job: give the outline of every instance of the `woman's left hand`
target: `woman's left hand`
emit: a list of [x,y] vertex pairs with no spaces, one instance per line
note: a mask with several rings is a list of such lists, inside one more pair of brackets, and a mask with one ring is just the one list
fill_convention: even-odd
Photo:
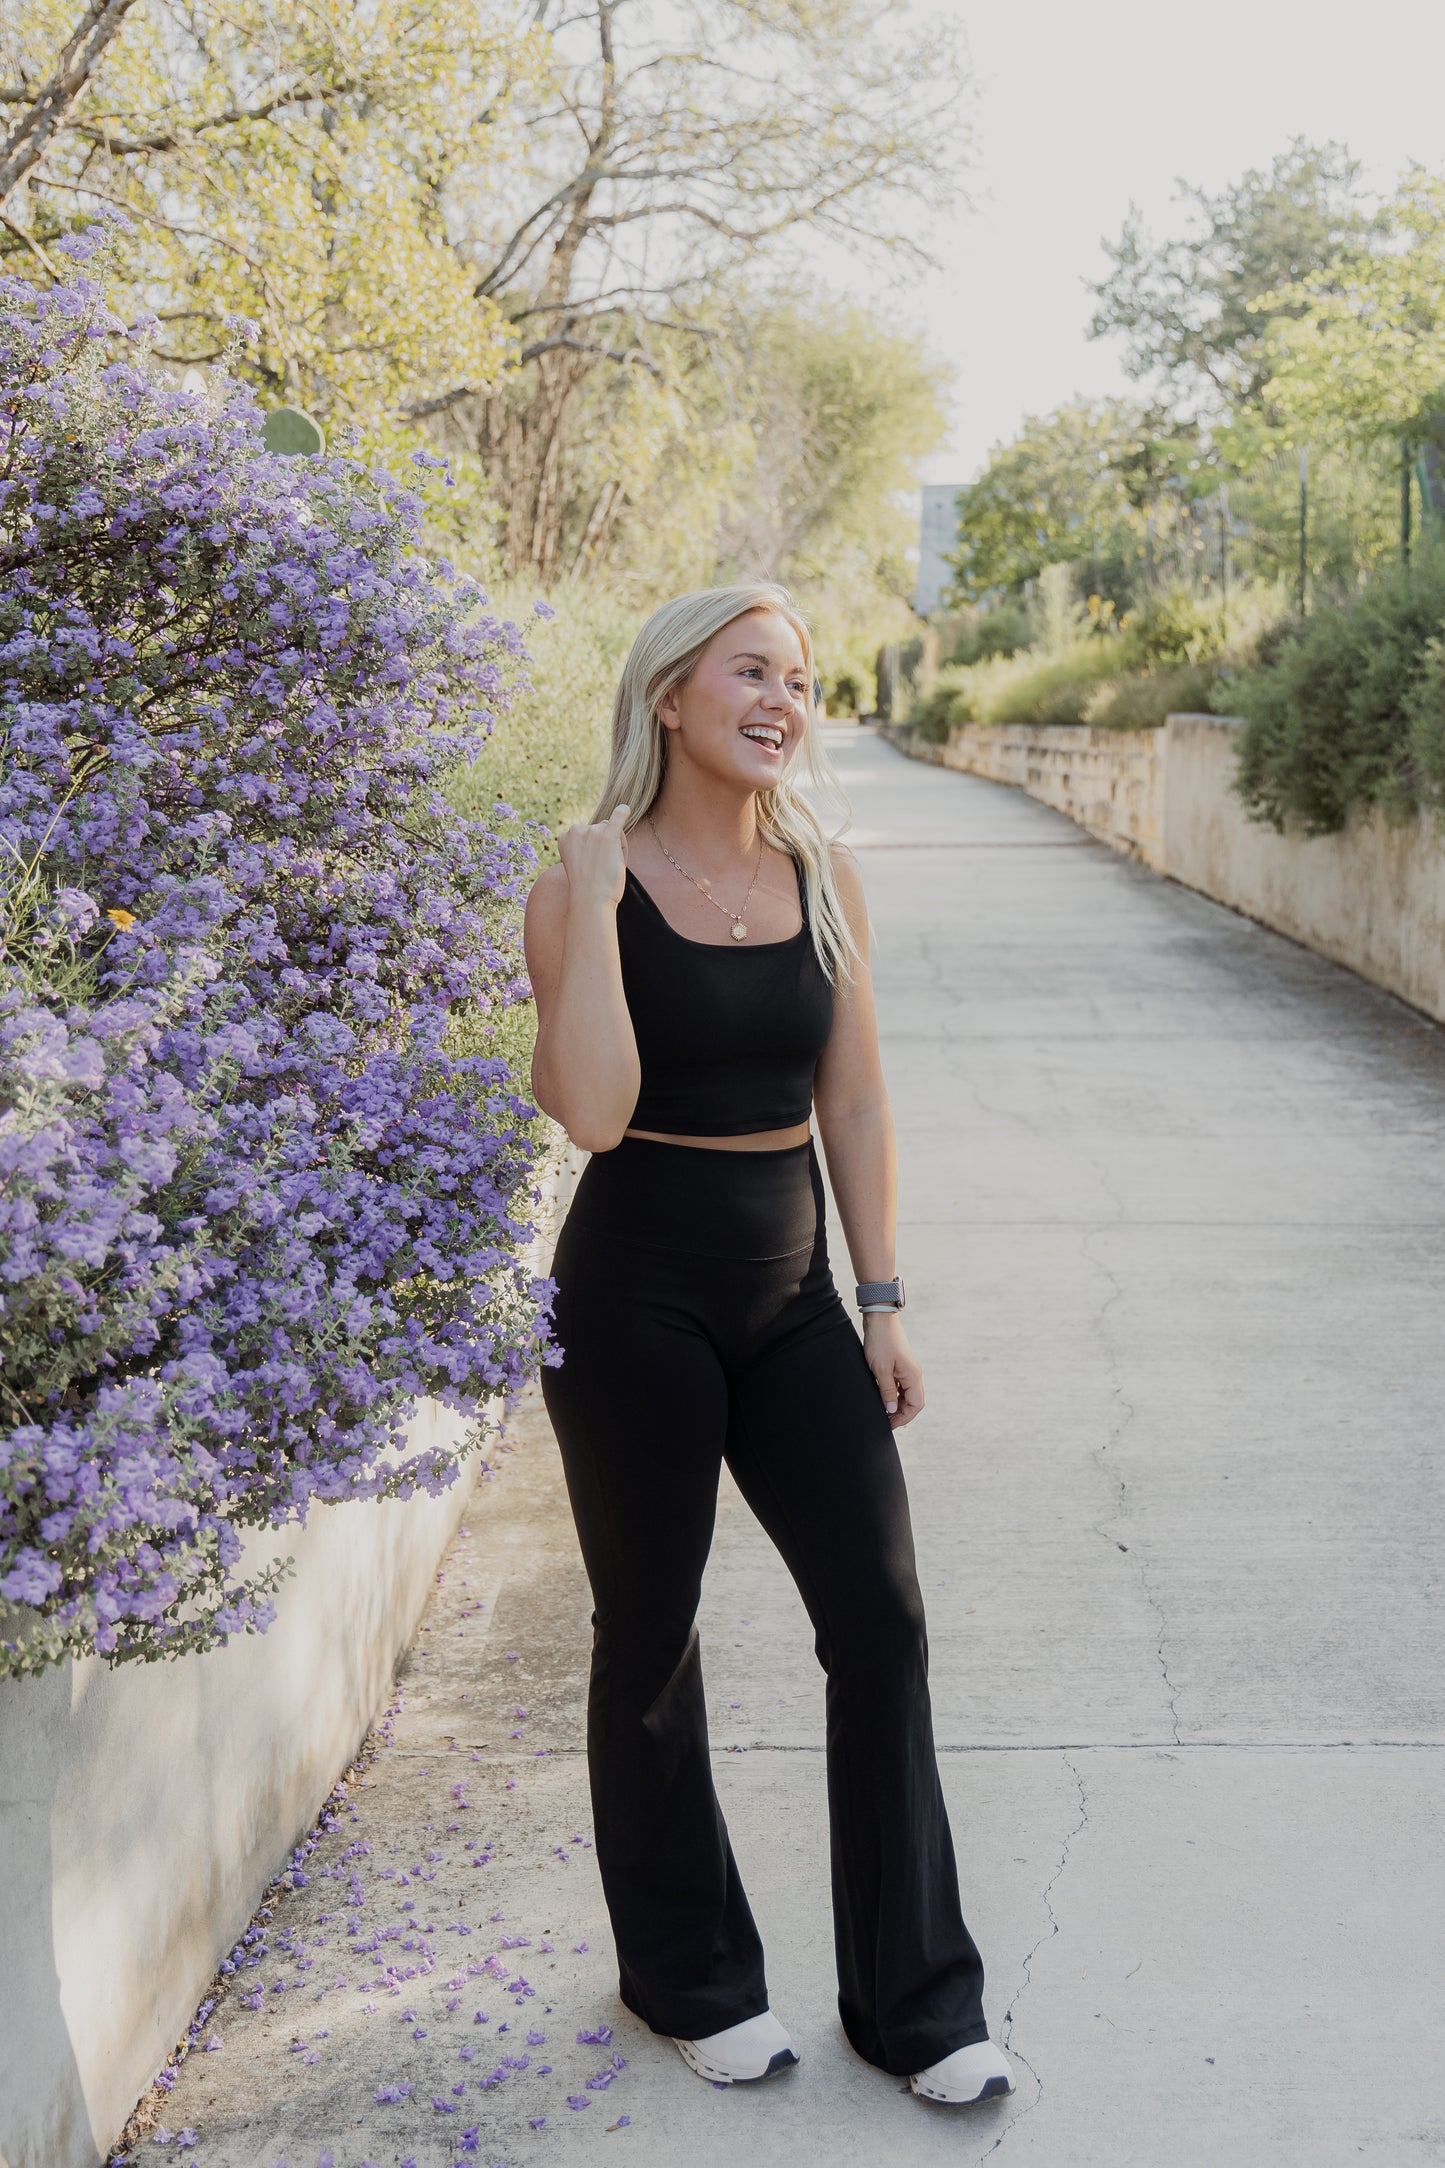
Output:
[[898,1311],[880,1311],[864,1315],[862,1320],[864,1352],[879,1388],[892,1429],[910,1422],[924,1407],[921,1367],[911,1349]]

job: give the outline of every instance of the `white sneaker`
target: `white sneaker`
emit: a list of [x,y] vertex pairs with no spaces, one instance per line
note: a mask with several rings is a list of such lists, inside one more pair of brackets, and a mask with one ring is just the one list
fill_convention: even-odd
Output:
[[1010,2093],[1015,2089],[1012,2071],[1005,2054],[991,2041],[986,2039],[957,2050],[911,2078],[912,2091],[921,2098],[952,2105],[972,2104]]
[[715,2034],[696,2040],[676,2039],[675,2044],[690,2069],[713,2084],[753,2083],[798,2062],[798,2056],[786,2031],[770,2010]]

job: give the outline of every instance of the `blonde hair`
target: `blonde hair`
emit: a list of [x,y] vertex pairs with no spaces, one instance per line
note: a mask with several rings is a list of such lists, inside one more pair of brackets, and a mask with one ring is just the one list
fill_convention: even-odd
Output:
[[[690,676],[707,644],[736,617],[763,609],[783,618],[799,635],[807,677],[806,720],[800,745],[775,787],[757,792],[757,819],[765,841],[785,850],[802,870],[810,928],[819,962],[830,982],[847,984],[857,948],[837,891],[829,847],[849,824],[849,805],[820,741],[813,698],[814,664],[810,632],[789,592],[778,584],[759,582],[689,592],[662,604],[641,626],[624,665],[613,705],[611,765],[593,820],[604,822],[620,803],[629,805],[628,832],[644,819],[658,797],[665,772],[667,732],[657,713],[664,698]],[[838,818],[830,833],[801,790],[805,782]]]

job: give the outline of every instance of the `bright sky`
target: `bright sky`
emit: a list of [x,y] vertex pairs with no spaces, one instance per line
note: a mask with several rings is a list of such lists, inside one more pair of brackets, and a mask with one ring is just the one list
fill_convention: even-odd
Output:
[[1166,0],[927,0],[964,22],[976,78],[974,208],[956,212],[931,238],[942,268],[919,284],[871,290],[880,314],[911,325],[957,368],[957,392],[950,446],[926,465],[924,480],[972,480],[992,444],[1013,434],[1026,414],[1046,411],[1076,393],[1099,395],[1127,389],[1114,344],[1085,337],[1092,306],[1083,282],[1107,269],[1099,240],[1118,235],[1132,198],[1157,232],[1169,221],[1176,177],[1216,189],[1252,166],[1265,167],[1293,135],[1343,141],[1364,164],[1370,185],[1384,192],[1408,160],[1445,168],[1445,6],[1435,0],[1218,0],[1187,6]]

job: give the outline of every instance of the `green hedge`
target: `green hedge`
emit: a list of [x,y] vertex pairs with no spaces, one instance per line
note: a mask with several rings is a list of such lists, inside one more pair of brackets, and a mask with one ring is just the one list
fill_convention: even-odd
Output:
[[1445,549],[1433,546],[1408,565],[1381,573],[1346,606],[1326,608],[1279,639],[1265,661],[1231,686],[1231,703],[1244,718],[1237,788],[1254,816],[1278,829],[1320,834],[1339,831],[1353,809],[1377,805],[1404,819],[1422,804],[1445,805]]
[[952,727],[966,723],[1044,725],[1082,724],[1103,728],[1136,729],[1160,726],[1171,712],[1210,712],[1219,675],[1218,663],[1182,663],[1120,673],[1122,641],[1091,640],[1056,657],[1021,657],[1010,670],[945,667],[934,690],[917,703],[908,717],[921,738],[945,743]]
[[[1075,609],[1078,636],[1051,650],[1038,647],[962,661],[959,655],[940,672],[936,686],[913,706],[909,719],[922,737],[943,743],[952,727],[965,723],[1047,725],[1083,724],[1114,729],[1158,726],[1171,711],[1209,711],[1213,687],[1223,665],[1219,606],[1179,587],[1152,594],[1116,628],[1093,610]],[[1265,606],[1257,595],[1248,600],[1246,614],[1257,619]]]

